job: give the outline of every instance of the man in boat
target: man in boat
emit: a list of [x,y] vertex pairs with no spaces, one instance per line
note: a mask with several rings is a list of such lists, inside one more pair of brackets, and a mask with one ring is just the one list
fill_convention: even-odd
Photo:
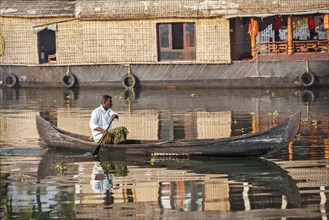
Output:
[[112,121],[119,118],[118,114],[112,110],[112,97],[108,95],[104,95],[101,101],[101,105],[92,111],[89,125],[92,131],[92,135],[95,142],[99,143],[101,142],[107,144],[116,144],[125,141],[127,136],[128,132],[126,128],[121,126],[114,129],[111,128]]

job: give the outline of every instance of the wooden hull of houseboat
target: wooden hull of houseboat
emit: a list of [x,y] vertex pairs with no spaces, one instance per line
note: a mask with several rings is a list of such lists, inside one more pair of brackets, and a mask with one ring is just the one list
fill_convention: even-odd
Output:
[[[135,86],[143,88],[186,88],[190,87],[203,88],[264,88],[289,87],[293,88],[314,86],[319,87],[329,87],[329,53],[321,53],[311,55],[278,55],[260,56],[250,61],[234,61],[229,64],[172,64],[168,63],[158,64],[101,64],[79,65],[63,65],[49,64],[33,66],[17,65],[4,65],[0,66],[0,86],[9,87],[68,87],[104,87],[108,86],[115,87],[124,87],[124,81],[130,72],[135,78]],[[308,71],[314,74],[314,82],[307,86],[300,77]],[[74,75],[74,85],[68,85],[63,80],[68,73]]]

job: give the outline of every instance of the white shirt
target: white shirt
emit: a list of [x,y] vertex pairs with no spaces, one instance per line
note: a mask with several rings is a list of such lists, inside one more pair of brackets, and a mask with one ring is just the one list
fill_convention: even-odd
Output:
[[[101,139],[102,135],[102,133],[96,130],[94,130],[98,127],[103,128],[101,129],[106,130],[111,120],[112,115],[116,114],[119,115],[111,109],[105,110],[101,104],[100,106],[93,110],[91,116],[90,122],[89,125],[92,131],[92,135],[95,142],[97,142]],[[110,130],[111,129],[111,125],[109,129]]]
[[107,191],[111,191],[113,187],[113,183],[112,182],[113,178],[112,174],[105,174],[99,162],[97,163],[95,162],[94,164],[92,173],[90,183],[92,186],[92,190],[96,193],[104,193]]
[[318,31],[319,40],[326,40],[327,38],[327,32],[325,31]]

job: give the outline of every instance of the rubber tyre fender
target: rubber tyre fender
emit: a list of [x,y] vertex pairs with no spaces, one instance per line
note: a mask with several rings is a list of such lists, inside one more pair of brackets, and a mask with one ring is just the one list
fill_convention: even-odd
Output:
[[10,88],[14,88],[13,87],[17,86],[18,83],[18,79],[16,75],[12,73],[11,73],[6,77],[4,82],[5,82],[6,87]]
[[61,79],[61,83],[64,87],[68,88],[72,88],[75,84],[76,83],[76,79],[75,75],[72,74],[68,75],[64,74]]
[[303,85],[305,87],[309,87],[313,85],[315,81],[315,77],[314,73],[309,71],[310,72],[305,72],[300,75],[300,81]]
[[135,87],[136,83],[136,78],[133,74],[129,74],[129,75],[124,76],[122,80],[122,85],[127,89],[129,88],[130,89]]
[[134,88],[126,88],[124,91],[124,96],[125,100],[128,100],[129,99],[133,101],[135,100],[135,92]]
[[304,103],[313,103],[315,100],[315,95],[312,91],[308,90],[304,90],[301,96],[301,101]]

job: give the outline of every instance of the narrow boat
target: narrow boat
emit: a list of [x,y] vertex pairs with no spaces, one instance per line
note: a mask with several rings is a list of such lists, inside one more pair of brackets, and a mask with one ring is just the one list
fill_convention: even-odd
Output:
[[[158,156],[190,156],[194,155],[211,156],[264,156],[276,152],[289,144],[295,136],[299,128],[301,113],[296,112],[276,126],[257,133],[217,139],[194,139],[170,140],[166,141],[162,140],[155,141],[151,140],[128,140],[124,143],[120,144],[101,144],[101,152],[108,152],[112,154],[134,154]],[[42,141],[50,148],[61,148],[69,150],[82,150],[90,152],[94,151],[98,144],[94,142],[90,137],[69,132],[60,129],[55,126],[38,115],[36,119],[38,133]]]

